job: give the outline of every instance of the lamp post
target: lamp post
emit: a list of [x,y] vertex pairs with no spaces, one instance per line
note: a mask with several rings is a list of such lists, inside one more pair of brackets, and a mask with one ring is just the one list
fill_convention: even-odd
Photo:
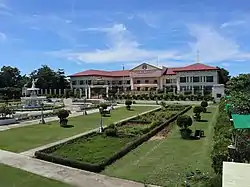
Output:
[[101,106],[99,109],[100,113],[100,123],[99,132],[102,133],[103,131],[103,111],[104,113],[103,109],[104,110]]
[[41,108],[42,106],[41,113],[41,119],[40,123],[42,124],[46,124],[44,118],[44,112],[43,114],[44,108],[44,103],[41,103]]

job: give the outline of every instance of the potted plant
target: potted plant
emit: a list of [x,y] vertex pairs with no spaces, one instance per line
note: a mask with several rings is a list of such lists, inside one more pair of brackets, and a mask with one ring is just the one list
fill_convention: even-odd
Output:
[[130,110],[131,109],[132,101],[130,100],[126,100],[125,103],[127,110]]
[[200,115],[203,111],[204,113],[204,108],[200,106],[195,106],[193,109],[193,111],[194,115],[195,113],[194,118],[196,121],[200,121],[201,119],[201,115]]
[[204,113],[207,112],[208,102],[206,101],[202,101],[201,103],[201,107],[205,108],[204,109]]
[[177,124],[180,128],[181,137],[184,139],[189,139],[191,135],[192,131],[192,130],[188,128],[192,125],[193,121],[192,123],[192,118],[190,116],[186,115],[182,115],[178,117],[177,120]]
[[69,116],[70,112],[70,111],[62,109],[63,110],[59,110],[57,113],[57,115],[59,119],[60,126],[63,127],[67,126],[68,121],[67,117]]

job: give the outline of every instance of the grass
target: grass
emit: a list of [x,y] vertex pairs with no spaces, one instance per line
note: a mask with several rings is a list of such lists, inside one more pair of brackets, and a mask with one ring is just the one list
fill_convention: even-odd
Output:
[[0,164],[0,171],[1,175],[0,186],[3,187],[48,187],[71,187],[71,186],[66,184],[39,176],[19,169],[10,167],[2,164]]
[[111,156],[118,151],[128,143],[134,140],[130,137],[113,137],[102,135],[96,135],[82,140],[80,140],[71,144],[66,144],[58,149],[54,152],[51,154],[53,155],[67,158],[72,160],[76,160],[82,162],[86,162],[94,164],[98,164],[100,163]]
[[[166,139],[148,141],[119,160],[107,168],[102,172],[107,175],[153,184],[170,187],[173,186],[177,187],[181,186],[185,180],[186,173],[198,169],[204,172],[213,173],[211,166],[210,153],[212,146],[213,126],[216,119],[217,108],[212,107],[207,109],[210,113],[201,114],[203,119],[208,121],[201,122],[195,122],[192,126],[192,130],[199,129],[203,129],[206,137],[199,140],[184,140],[180,138],[179,128],[175,124]],[[192,109],[186,113],[192,116]],[[199,186],[197,183],[196,187]]]
[[[80,116],[72,118],[69,118],[69,125],[74,126],[71,128],[64,128],[60,127],[58,121],[51,122],[45,125],[40,124],[12,129],[0,132],[0,149],[16,152],[21,152],[50,143],[84,132],[95,128],[99,127],[100,119],[100,113],[95,113],[85,116]],[[113,123],[125,118],[134,116],[146,111],[153,109],[155,107],[149,106],[134,106],[132,111],[127,111],[125,107],[119,108],[113,111],[112,112],[111,117],[105,117],[102,124],[107,125]]]

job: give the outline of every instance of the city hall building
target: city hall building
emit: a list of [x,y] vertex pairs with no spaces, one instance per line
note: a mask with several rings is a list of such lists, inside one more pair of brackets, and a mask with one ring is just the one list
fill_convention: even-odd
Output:
[[199,63],[197,63],[183,67],[177,67],[173,68],[165,67],[157,67],[148,63],[143,63],[129,70],[108,71],[100,70],[88,70],[74,74],[69,76],[71,81],[71,88],[75,91],[73,92],[79,91],[81,96],[85,96],[88,98],[92,98],[97,94],[101,92],[105,92],[106,94],[111,90],[119,93],[135,91],[151,91],[164,90],[165,92],[182,93],[188,92],[191,94],[197,94],[198,92],[201,94],[208,93],[212,93],[214,87],[216,88],[217,96],[219,97],[223,96],[222,85],[218,85],[219,83],[219,70],[218,68]]

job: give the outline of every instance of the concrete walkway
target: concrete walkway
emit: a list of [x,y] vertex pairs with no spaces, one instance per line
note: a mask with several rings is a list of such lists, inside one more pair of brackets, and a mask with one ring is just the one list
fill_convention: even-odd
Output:
[[[86,171],[68,167],[44,161],[18,154],[6,151],[0,150],[0,163],[7,165],[27,171],[41,176],[56,180],[78,187],[144,187],[144,184],[139,183],[127,180],[120,179],[106,176]],[[157,187],[152,185],[148,185],[152,187]]]
[[[15,128],[23,127],[26,126],[35,125],[39,124],[40,120],[41,119],[37,119],[35,120],[23,121],[19,123],[13,124],[2,126],[0,126],[0,131],[3,131]],[[57,121],[58,119],[58,117],[56,116],[51,117],[45,118],[46,123],[48,122]],[[69,118],[74,117],[75,117],[83,115],[83,112],[75,112],[71,114],[70,113]],[[87,111],[87,114],[90,114],[99,112],[99,109],[94,109]],[[119,106],[115,106],[115,108],[119,108],[125,105],[117,105]],[[43,125],[42,123],[41,125]]]
[[[99,130],[99,128],[94,128],[96,129],[93,129],[89,131],[84,132],[70,137],[60,140],[56,142],[55,142],[45,145],[32,149],[29,150],[21,153],[20,154],[27,156],[33,157],[35,152],[41,150],[51,147],[55,145],[57,145],[68,141],[85,135]],[[141,114],[132,116],[118,121],[113,124],[115,124],[132,119],[138,116],[143,115],[147,113],[152,112],[159,109],[161,107],[157,107],[157,108],[152,109],[142,113]],[[105,128],[108,126],[103,126],[103,128]]]

